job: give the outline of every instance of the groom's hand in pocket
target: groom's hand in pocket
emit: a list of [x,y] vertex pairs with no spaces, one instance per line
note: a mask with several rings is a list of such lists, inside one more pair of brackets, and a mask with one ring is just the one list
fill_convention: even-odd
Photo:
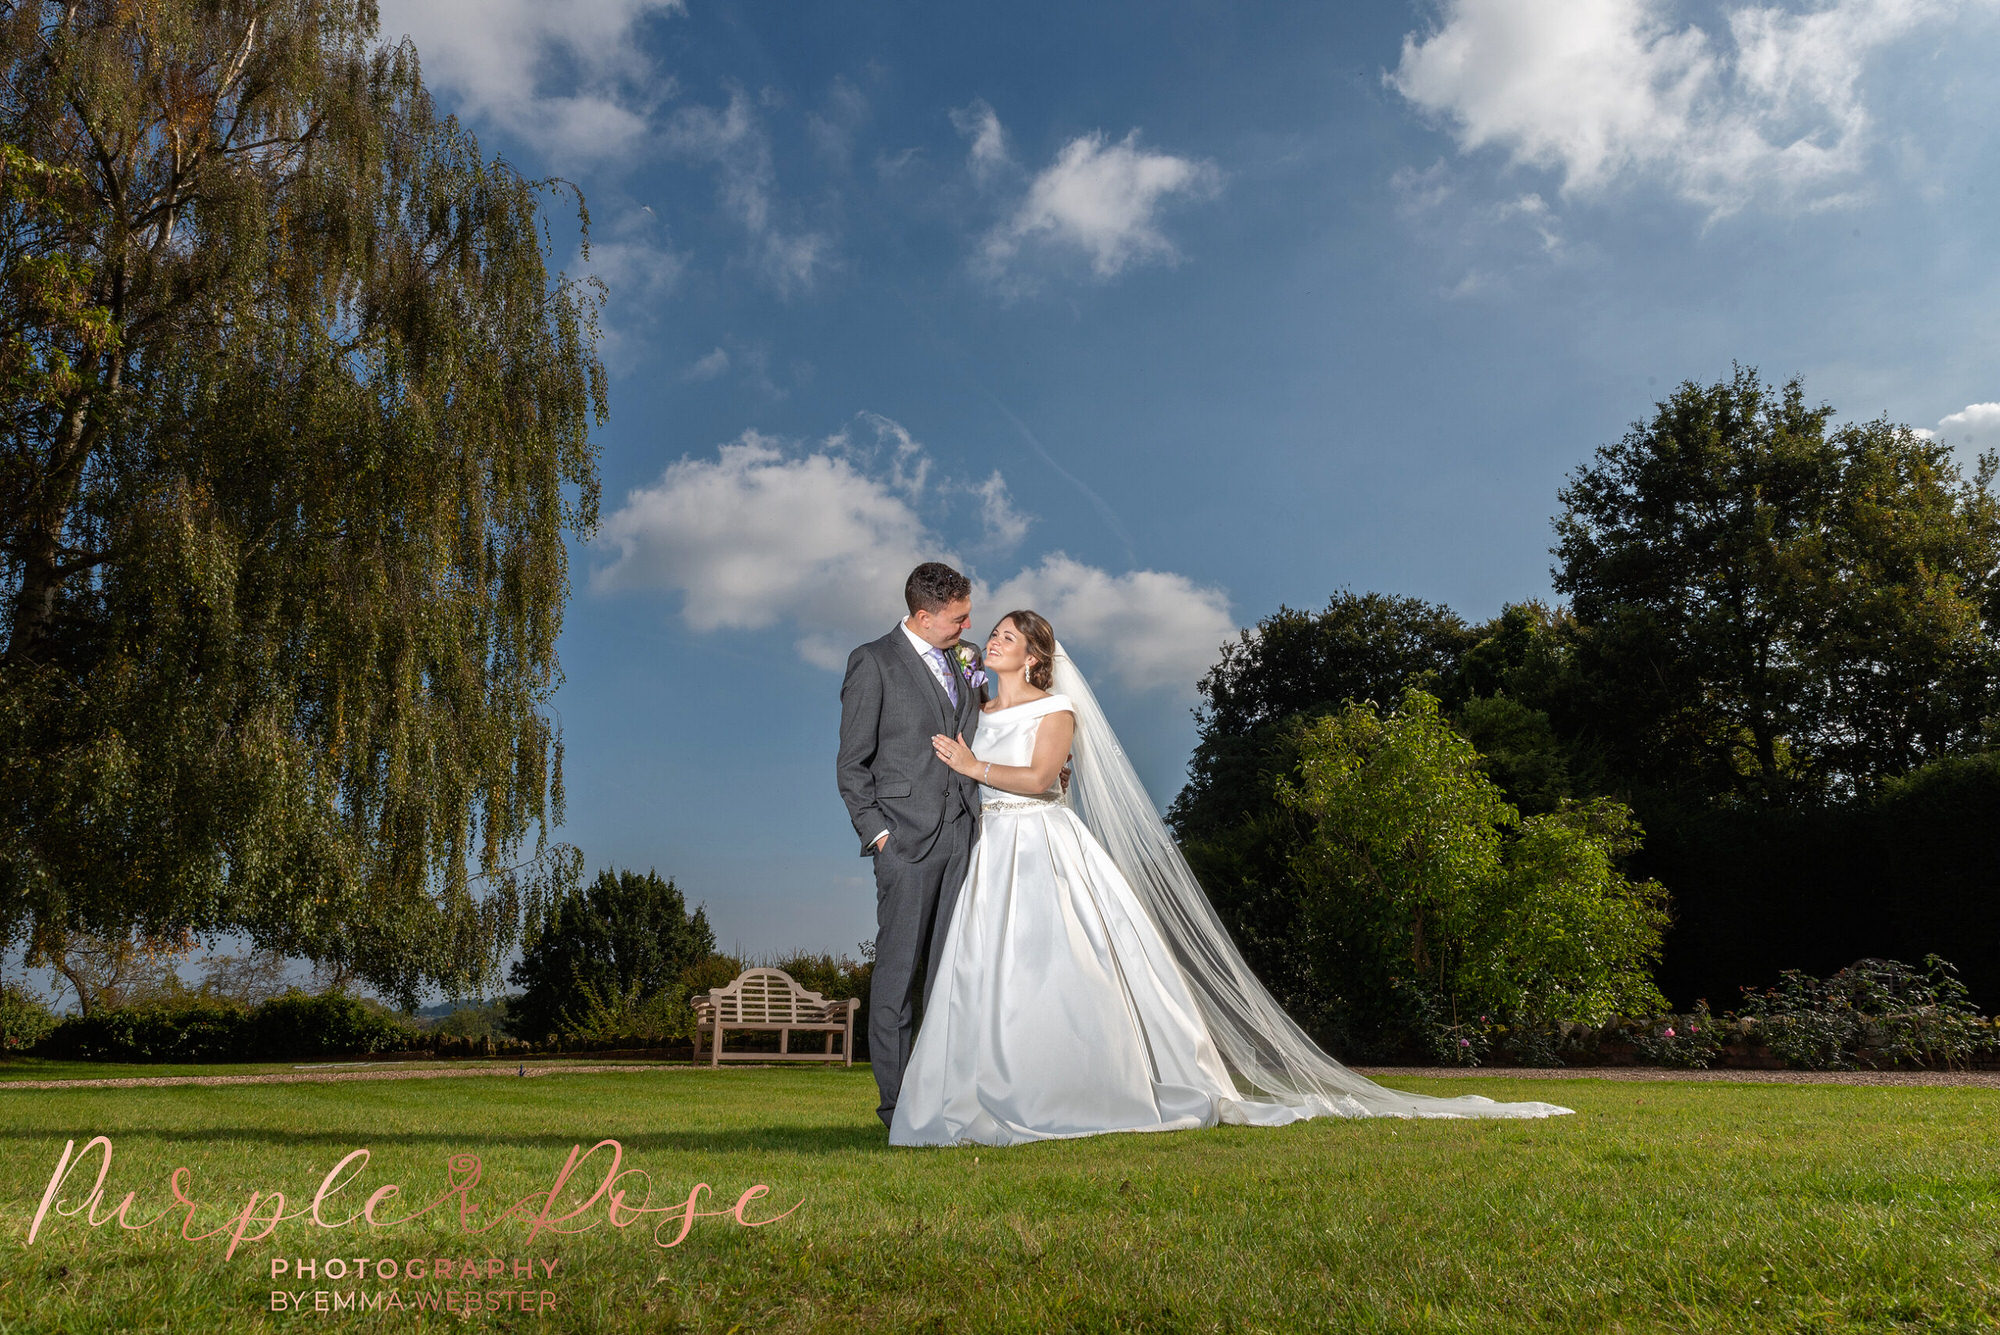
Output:
[[884,831],[876,840],[872,846],[872,850],[876,852],[881,851],[886,845],[888,837],[888,832]]
[[1073,757],[1066,757],[1065,763],[1059,774],[1059,780],[1062,791],[1066,792],[1068,787],[1071,775],[1071,766],[1070,762]]

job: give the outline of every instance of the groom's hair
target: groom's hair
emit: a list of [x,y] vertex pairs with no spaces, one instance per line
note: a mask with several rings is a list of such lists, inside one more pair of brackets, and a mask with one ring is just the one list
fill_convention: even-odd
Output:
[[917,566],[910,574],[905,585],[905,599],[910,612],[926,611],[937,612],[955,600],[970,597],[971,585],[967,578],[951,567],[939,562],[927,562]]

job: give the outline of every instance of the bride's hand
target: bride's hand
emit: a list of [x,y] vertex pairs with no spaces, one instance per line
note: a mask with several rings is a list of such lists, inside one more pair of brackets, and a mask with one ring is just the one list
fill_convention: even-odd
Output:
[[971,776],[979,764],[965,744],[962,735],[954,738],[934,733],[933,740],[934,750],[940,759],[956,773]]

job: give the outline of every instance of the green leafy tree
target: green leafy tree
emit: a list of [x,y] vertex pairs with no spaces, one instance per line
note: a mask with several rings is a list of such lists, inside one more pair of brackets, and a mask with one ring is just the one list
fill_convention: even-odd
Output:
[[1671,917],[1667,892],[1658,882],[1633,880],[1620,869],[1623,860],[1640,846],[1641,830],[1626,806],[1599,797],[1586,803],[1566,802],[1547,813],[1523,818],[1506,846],[1504,870],[1487,899],[1478,949],[1470,953],[1459,978],[1465,995],[1481,999],[1495,1013],[1534,1023],[1571,1020],[1597,1024],[1616,1016],[1647,1016],[1668,1008],[1653,979]]
[[654,999],[685,997],[684,973],[713,954],[716,944],[703,907],[688,913],[681,891],[651,870],[644,874],[606,870],[589,886],[558,896],[508,975],[521,994],[507,998],[507,1029],[516,1036],[538,1041],[554,1036],[617,1036],[627,1023],[653,1027],[674,1017],[655,1014]]
[[1572,599],[1587,712],[1614,754],[1614,767],[1636,784],[1780,806],[1855,791],[1976,743],[1995,703],[1994,629],[2000,622],[2000,513],[1990,489],[1997,461],[1989,454],[1968,482],[1945,445],[1884,421],[1833,427],[1831,406],[1808,407],[1798,379],[1777,390],[1740,366],[1730,379],[1704,386],[1688,382],[1616,444],[1602,447],[1561,492],[1555,587]]
[[1325,939],[1341,939],[1364,972],[1349,983],[1353,994],[1379,1003],[1411,979],[1458,1025],[1483,1012],[1513,1019],[1554,1018],[1601,1021],[1621,1012],[1665,1005],[1648,973],[1667,923],[1664,892],[1655,883],[1631,883],[1616,867],[1638,838],[1627,811],[1613,802],[1572,805],[1524,820],[1485,773],[1476,750],[1443,716],[1436,698],[1412,686],[1391,711],[1355,701],[1339,713],[1300,723],[1299,770],[1277,783],[1276,798],[1311,825],[1293,864],[1308,948]]
[[1590,728],[1592,720],[1579,709],[1581,685],[1576,666],[1577,626],[1567,610],[1532,601],[1505,605],[1499,616],[1475,628],[1476,642],[1466,650],[1440,695],[1450,704],[1453,721],[1479,751],[1486,771],[1525,815],[1555,810],[1567,798],[1609,792],[1613,784]]
[[1313,950],[1298,949],[1302,935],[1318,929],[1301,920],[1291,864],[1303,837],[1302,822],[1273,797],[1273,784],[1298,767],[1296,720],[1332,713],[1352,699],[1391,705],[1407,684],[1447,681],[1475,635],[1454,612],[1418,599],[1341,590],[1317,613],[1282,607],[1223,648],[1221,658],[1200,683],[1202,706],[1196,711],[1199,739],[1189,767],[1190,778],[1167,815],[1191,867],[1252,967],[1289,1009],[1345,1050],[1353,1033],[1374,1023],[1359,1019],[1342,981],[1359,975],[1342,960],[1355,936],[1318,936]]
[[85,0],[67,5],[0,0],[0,142],[6,145],[0,201],[0,740],[0,937],[54,958],[74,932],[147,939],[237,931],[413,1002],[427,982],[459,995],[482,986],[509,951],[524,903],[552,890],[568,861],[544,841],[562,814],[561,743],[541,707],[559,680],[555,648],[567,586],[565,535],[591,532],[599,505],[593,427],[607,412],[592,289],[549,275],[539,182],[481,157],[475,138],[432,106],[412,46],[376,48],[373,0]]
[[1200,681],[1202,704],[1196,711],[1199,740],[1190,764],[1190,781],[1177,798],[1170,817],[1182,839],[1205,837],[1231,825],[1268,799],[1269,776],[1290,767],[1288,726],[1293,718],[1333,712],[1351,699],[1391,704],[1407,684],[1434,682],[1449,674],[1474,636],[1451,610],[1406,597],[1341,591],[1318,614],[1282,607],[1223,647],[1221,660]]

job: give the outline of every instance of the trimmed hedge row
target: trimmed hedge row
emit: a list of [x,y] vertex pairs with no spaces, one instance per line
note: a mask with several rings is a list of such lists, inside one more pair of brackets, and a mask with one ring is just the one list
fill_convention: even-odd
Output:
[[197,997],[62,1018],[32,1049],[35,1055],[63,1059],[136,1062],[269,1060],[401,1050],[424,1033],[391,1014],[371,1009],[357,997],[336,991],[314,995],[295,990],[251,1007],[219,998]]

